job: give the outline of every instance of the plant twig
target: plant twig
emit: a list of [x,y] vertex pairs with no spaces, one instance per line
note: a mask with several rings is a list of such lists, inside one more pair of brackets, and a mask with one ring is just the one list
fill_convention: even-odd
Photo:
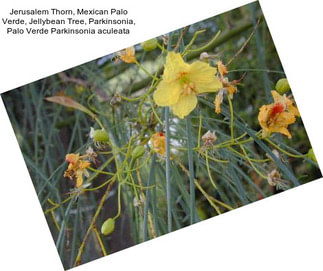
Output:
[[95,226],[96,221],[103,207],[105,201],[115,181],[115,178],[107,187],[107,188],[104,194],[101,199],[97,209],[92,219],[89,227],[85,235],[79,248],[77,256],[74,263],[73,267],[75,267],[81,264],[81,257],[86,243],[89,237],[91,232]]

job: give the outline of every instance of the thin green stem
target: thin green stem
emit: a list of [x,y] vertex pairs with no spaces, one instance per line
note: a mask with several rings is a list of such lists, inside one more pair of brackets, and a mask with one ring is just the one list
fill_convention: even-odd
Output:
[[165,107],[165,123],[166,151],[166,187],[167,207],[167,218],[168,232],[172,232],[172,213],[171,202],[172,204],[171,195],[171,186],[170,167],[170,138],[169,119],[169,107]]
[[244,154],[246,159],[247,159],[251,166],[256,172],[259,176],[267,180],[267,176],[261,173],[253,163],[248,156],[248,155],[244,147],[242,147],[244,146],[240,144],[240,147]]
[[230,70],[229,73],[234,72],[262,72],[273,73],[277,73],[285,75],[285,72],[281,71],[274,70],[264,69],[251,69],[247,68],[243,69],[244,68],[240,69]]
[[[263,163],[271,161],[271,159],[270,158],[264,159],[258,159],[250,158],[249,156],[250,161],[259,163]],[[228,149],[239,156],[243,158],[245,158],[245,156],[231,147],[228,147]]]
[[158,78],[153,75],[144,67],[136,60],[135,64],[149,76],[153,79],[156,80],[158,80]]
[[195,32],[191,40],[185,48],[184,52],[182,53],[184,57],[188,52],[188,51],[194,43],[194,42],[198,36],[200,34],[206,31],[205,29],[201,29],[203,30],[199,30]]
[[188,140],[188,157],[189,167],[190,193],[190,222],[191,224],[195,223],[195,190],[194,179],[194,175],[193,146],[192,134],[191,133],[192,128],[190,116],[187,116],[186,121],[186,125]]
[[119,183],[118,188],[118,211],[115,217],[113,217],[113,220],[117,219],[121,214],[121,187],[122,187],[121,183]]
[[83,190],[85,191],[95,191],[101,188],[110,183],[110,182],[115,180],[117,176],[116,173],[114,176],[106,181],[100,185],[96,187],[92,188],[87,188]]
[[210,169],[208,156],[208,152],[206,149],[205,154],[206,162],[207,170],[209,177],[211,183],[215,190],[216,188],[217,190],[217,187],[212,177]]
[[208,47],[212,45],[219,36],[221,33],[220,29],[213,38],[206,44],[198,48],[190,50],[187,50],[187,53],[196,52],[198,52],[208,49]]
[[101,170],[95,169],[91,167],[86,168],[89,169],[89,170],[100,174],[109,175],[113,176],[114,174],[115,173],[108,172]]
[[108,255],[102,240],[98,231],[96,227],[94,226],[92,230],[94,233],[101,249],[103,256],[104,256]]
[[200,146],[201,137],[202,123],[202,115],[200,112],[199,117],[199,125],[198,136],[198,140],[196,149],[199,150]]
[[288,156],[295,158],[303,158],[307,157],[307,154],[299,155],[290,153],[283,149],[279,146],[273,142],[268,138],[264,138],[265,142],[266,141],[280,151]]
[[93,119],[97,122],[101,129],[105,129],[103,125],[99,119],[100,118],[96,117]]
[[234,114],[232,102],[230,96],[231,95],[227,95],[230,111],[230,129],[231,137],[231,141],[234,142]]
[[[151,193],[152,192],[148,191],[146,193],[146,201],[144,206],[144,210],[143,229],[143,239],[145,242],[148,238],[148,224],[149,208]],[[152,184],[154,175],[154,169],[156,160],[156,156],[155,153],[152,157],[152,158],[149,175],[148,179],[147,186],[149,186]]]

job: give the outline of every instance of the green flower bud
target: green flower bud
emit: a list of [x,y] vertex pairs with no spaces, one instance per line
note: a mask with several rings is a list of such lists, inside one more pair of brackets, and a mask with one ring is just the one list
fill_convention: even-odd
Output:
[[115,227],[115,220],[113,218],[109,218],[102,224],[101,229],[101,233],[104,235],[108,235],[112,233],[114,231]]
[[281,94],[281,95],[290,90],[290,87],[287,79],[285,78],[281,78],[283,79],[278,80],[276,84],[276,89],[279,94]]
[[144,146],[140,145],[138,146],[136,146],[132,152],[132,154],[131,154],[133,159],[136,159],[144,155],[145,151],[145,150]]
[[158,42],[156,38],[152,39],[146,41],[142,43],[141,44],[141,45],[145,52],[146,51],[151,51],[155,49],[156,49]]
[[94,141],[99,142],[107,142],[109,139],[108,133],[104,130],[94,130],[93,132],[93,136],[92,136]]
[[307,156],[307,157],[316,163],[317,163],[317,162],[313,149],[312,148],[308,151]]

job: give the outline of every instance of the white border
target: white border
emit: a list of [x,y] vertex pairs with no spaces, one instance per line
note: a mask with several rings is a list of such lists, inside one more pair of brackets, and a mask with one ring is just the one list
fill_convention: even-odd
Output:
[[[322,229],[323,183],[322,179],[206,221],[81,266],[74,270],[197,270],[201,269],[232,270],[322,270],[323,264],[321,260],[323,237]],[[74,38],[8,38],[1,32],[0,90],[4,91],[74,66],[127,46],[242,5],[250,2],[237,0],[184,2],[165,0],[159,2],[122,0],[112,2],[117,6],[126,7],[133,12],[137,22],[137,28],[131,37],[109,38]],[[2,101],[0,105],[1,137],[0,174],[2,191],[0,199],[1,212],[0,235],[1,260],[0,265],[1,270],[63,270],[56,250],[5,110]],[[323,62],[321,50],[321,10],[320,1],[282,1],[262,0],[261,5],[285,70],[290,82],[307,131],[318,160],[322,166],[323,158],[321,138],[322,132],[322,113],[321,66]],[[3,17],[7,10],[14,7],[65,7],[69,6],[95,7],[112,6],[111,1],[50,1],[30,0],[28,1],[2,1],[0,5],[0,17]]]

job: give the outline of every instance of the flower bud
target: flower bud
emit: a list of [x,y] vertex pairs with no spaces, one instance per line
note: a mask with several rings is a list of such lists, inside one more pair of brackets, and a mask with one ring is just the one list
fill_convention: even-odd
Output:
[[108,133],[104,130],[100,129],[102,130],[94,130],[92,136],[93,140],[97,142],[107,142],[109,139]]
[[308,158],[316,163],[317,163],[317,162],[313,149],[312,148],[308,151],[307,156]]
[[202,52],[200,55],[200,60],[206,62],[207,63],[209,59],[209,54],[206,52]]
[[156,38],[153,39],[151,39],[146,41],[142,43],[141,44],[141,45],[145,52],[146,51],[148,52],[153,50],[156,49],[158,42]]
[[122,100],[119,94],[117,93],[111,98],[110,103],[111,106],[116,106],[120,104]]
[[290,90],[290,87],[287,79],[285,78],[281,78],[283,79],[278,80],[276,84],[276,88],[277,92],[281,95]]
[[131,154],[133,159],[136,159],[144,155],[145,151],[145,150],[144,146],[140,145],[138,146],[136,146],[132,152],[132,154]]
[[114,231],[115,227],[115,220],[113,218],[109,218],[102,224],[101,229],[101,233],[104,235],[108,235],[112,233]]

